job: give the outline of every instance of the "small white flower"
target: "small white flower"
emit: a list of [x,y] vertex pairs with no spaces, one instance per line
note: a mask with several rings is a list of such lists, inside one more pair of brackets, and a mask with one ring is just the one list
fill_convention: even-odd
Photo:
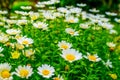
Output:
[[0,80],[13,80],[12,74],[13,75],[10,71],[11,71],[11,68],[10,64],[6,63],[1,63],[0,66]]
[[78,4],[77,5],[77,6],[82,7],[88,6],[86,4],[82,3]]
[[106,43],[108,47],[115,47],[116,45],[116,44],[112,42],[108,42]]
[[49,28],[47,26],[49,25],[43,22],[36,22],[38,23],[33,23],[33,26],[36,28],[40,29],[40,28],[44,30],[47,30]]
[[112,67],[112,62],[109,60],[106,61],[108,62],[104,62],[103,60],[103,64],[107,67],[113,68]]
[[6,32],[7,34],[12,35],[20,34],[22,32],[18,29],[7,29]]
[[112,34],[117,34],[117,31],[112,29],[111,29],[109,33]]
[[120,19],[116,18],[114,20],[119,23],[120,23]]
[[58,75],[58,76],[53,78],[53,80],[64,80],[62,76]]
[[45,19],[55,19],[56,18],[53,14],[53,13],[49,11],[45,11],[44,13],[43,11],[43,17],[44,15]]
[[45,78],[49,78],[53,76],[55,71],[54,67],[51,66],[46,64],[44,64],[40,67],[38,67],[38,74],[44,77]]
[[18,20],[17,23],[17,25],[26,25],[27,24],[27,20]]
[[26,65],[23,66],[19,65],[21,66],[17,66],[19,67],[15,69],[17,71],[13,74],[15,74],[20,77],[23,78],[24,78],[28,79],[33,73],[33,68],[32,70],[31,66],[24,66]]
[[68,13],[70,11],[68,9],[63,7],[61,7],[57,8],[58,11],[64,13]]
[[66,49],[68,50],[63,50],[61,56],[62,57],[67,61],[71,63],[77,60],[83,59],[82,58],[82,54],[77,51],[74,49]]
[[89,9],[90,12],[97,13],[100,11],[95,8],[92,9]]
[[102,59],[100,58],[99,58],[97,54],[91,55],[91,54],[87,52],[87,56],[83,56],[90,61],[97,62],[98,62]]
[[0,36],[0,42],[3,43],[7,42],[9,40],[9,36],[3,33],[1,33]]
[[25,37],[21,37],[17,39],[18,43],[21,44],[28,46],[28,45],[33,43],[33,39],[29,38],[28,38],[24,36]]
[[80,28],[85,29],[87,29],[91,27],[87,24],[80,24],[80,26],[79,24]]
[[21,6],[20,8],[24,10],[29,10],[33,7],[29,6]]
[[70,13],[73,13],[80,14],[82,9],[80,8],[75,7],[70,9]]
[[70,49],[72,45],[72,44],[69,43],[65,41],[62,41],[58,43],[58,47],[63,50]]
[[73,16],[66,16],[65,18],[65,22],[72,23],[78,23],[79,21],[79,19]]
[[27,49],[29,50],[26,50],[23,52],[26,57],[29,57],[35,53],[35,50],[31,49]]
[[35,20],[39,18],[39,13],[29,12],[29,17],[30,15],[31,20]]
[[77,30],[76,32],[75,30],[71,28],[67,28],[65,29],[66,33],[67,33],[73,36],[78,36],[79,35]]
[[106,12],[105,11],[106,15],[111,16],[117,16],[117,13],[111,12]]

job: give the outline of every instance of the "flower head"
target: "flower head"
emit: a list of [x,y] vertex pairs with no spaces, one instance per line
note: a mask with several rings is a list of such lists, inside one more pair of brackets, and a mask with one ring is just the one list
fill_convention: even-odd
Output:
[[19,65],[21,66],[17,66],[19,67],[14,70],[16,70],[15,74],[20,77],[23,78],[24,78],[28,79],[33,73],[32,69],[33,70],[30,65],[29,67],[28,64],[26,67],[25,65],[23,66]]
[[69,43],[65,41],[62,41],[58,43],[58,47],[63,50],[66,50],[71,48],[72,44]]
[[90,61],[97,62],[98,62],[102,59],[100,58],[99,58],[97,54],[92,55],[89,53],[87,53],[87,56],[83,56]]
[[62,57],[67,61],[71,62],[70,63],[74,61],[82,59],[82,54],[77,51],[74,49],[66,49],[68,50],[63,50],[61,56]]
[[1,63],[0,66],[0,80],[12,80],[13,79],[12,74],[13,73],[10,73],[11,68],[10,64],[6,63]]
[[75,30],[71,28],[67,28],[65,29],[66,33],[67,33],[73,36],[78,36],[79,35],[77,30],[76,32]]
[[45,78],[49,78],[54,75],[55,70],[54,67],[51,66],[46,64],[44,64],[40,67],[38,67],[38,74],[44,77]]
[[53,78],[53,80],[64,80],[62,76],[58,75],[58,76]]

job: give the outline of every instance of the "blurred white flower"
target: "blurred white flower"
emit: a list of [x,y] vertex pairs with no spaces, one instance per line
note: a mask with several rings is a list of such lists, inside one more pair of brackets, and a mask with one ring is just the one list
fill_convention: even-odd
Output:
[[113,68],[112,67],[112,62],[109,60],[106,61],[108,62],[104,62],[103,60],[103,64],[107,67]]
[[65,29],[66,33],[67,33],[73,36],[78,36],[79,35],[77,30],[76,32],[75,30],[71,28],[67,28]]

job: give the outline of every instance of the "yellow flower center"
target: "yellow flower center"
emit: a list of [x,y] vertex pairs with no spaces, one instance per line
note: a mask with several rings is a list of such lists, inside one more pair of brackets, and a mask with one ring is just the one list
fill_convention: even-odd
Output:
[[56,77],[52,80],[61,80],[57,77]]
[[31,16],[32,21],[33,20],[36,20],[38,18],[36,17],[38,16],[35,15]]
[[44,75],[49,75],[50,73],[50,71],[48,70],[43,70],[42,73]]
[[96,59],[96,56],[92,55],[89,55],[88,58],[89,60],[96,61],[97,57]]
[[25,40],[21,43],[24,44],[28,44],[30,43],[26,40]]
[[120,19],[118,21],[120,24]]
[[74,20],[72,19],[68,21],[71,23],[74,23]]
[[61,46],[63,49],[68,49],[68,46],[64,44]]
[[75,60],[75,55],[71,54],[67,54],[66,57],[67,60],[71,61]]
[[42,28],[42,24],[40,24],[39,23],[38,28]]
[[72,35],[76,32],[73,31],[68,32]]
[[18,33],[14,31],[10,34],[13,34],[14,35]]
[[28,76],[29,72],[28,70],[24,69],[23,68],[20,72],[20,74],[23,78],[24,77]]
[[1,76],[4,78],[9,78],[10,76],[10,74],[8,70],[5,70],[1,72]]

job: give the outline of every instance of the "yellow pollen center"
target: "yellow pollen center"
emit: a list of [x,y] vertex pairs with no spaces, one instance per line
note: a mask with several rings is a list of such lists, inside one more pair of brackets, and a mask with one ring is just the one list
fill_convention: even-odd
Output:
[[20,71],[20,75],[23,77],[29,76],[27,75],[29,74],[28,70],[23,69]]
[[5,70],[1,72],[1,76],[4,78],[9,78],[10,76],[10,74],[8,70]]
[[48,70],[43,70],[42,73],[44,75],[49,75],[50,73],[50,71]]
[[32,21],[33,20],[36,20],[38,18],[36,17],[38,16],[35,15],[31,16]]
[[68,21],[71,23],[73,23],[75,21],[72,19]]
[[61,80],[57,77],[52,80]]
[[23,44],[27,44],[30,43],[26,40],[25,40],[21,43]]
[[68,32],[72,35],[74,34],[74,31],[72,31]]
[[61,47],[64,49],[68,49],[68,46],[63,44]]
[[96,61],[97,57],[96,59],[96,56],[92,55],[89,55],[88,58],[89,60]]
[[75,55],[71,54],[67,54],[66,57],[67,60],[71,61],[75,60]]

